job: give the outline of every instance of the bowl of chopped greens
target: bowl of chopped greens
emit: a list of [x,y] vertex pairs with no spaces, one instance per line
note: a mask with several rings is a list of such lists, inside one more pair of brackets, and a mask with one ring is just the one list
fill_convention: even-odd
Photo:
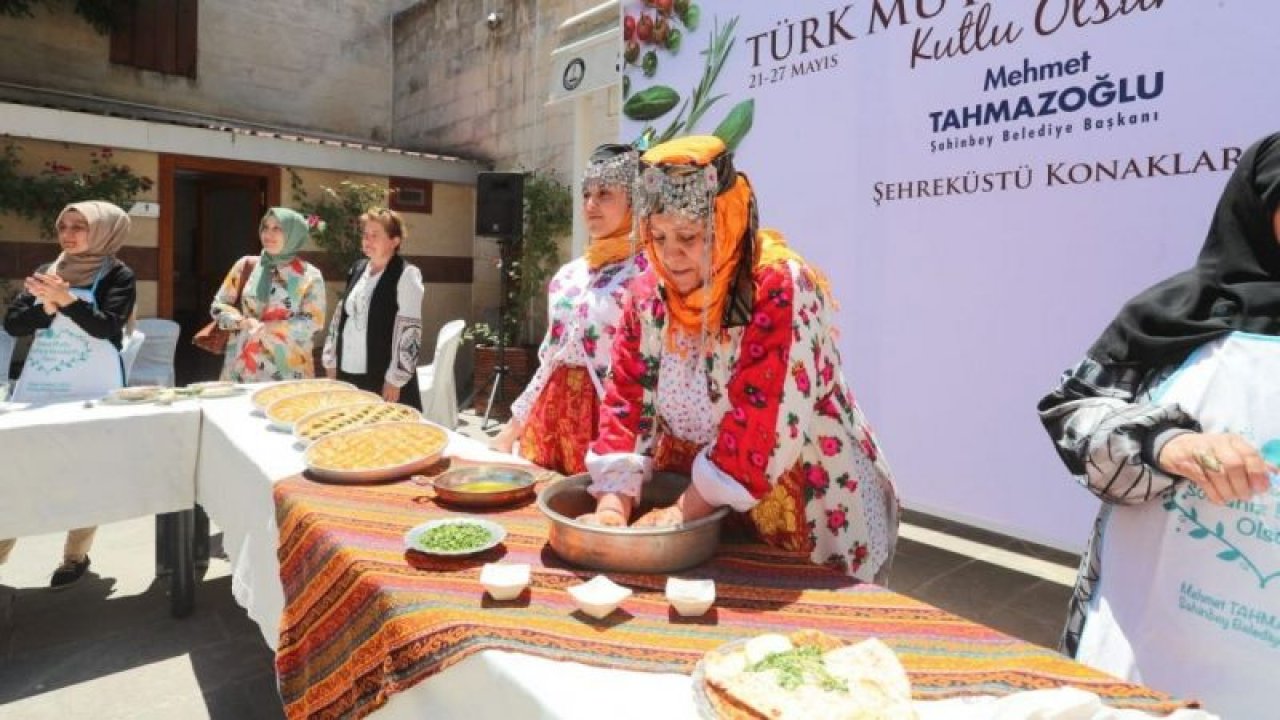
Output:
[[404,536],[405,545],[410,550],[432,555],[449,556],[460,556],[473,554],[493,548],[506,538],[505,527],[486,519],[466,517],[451,517],[429,521],[411,528]]

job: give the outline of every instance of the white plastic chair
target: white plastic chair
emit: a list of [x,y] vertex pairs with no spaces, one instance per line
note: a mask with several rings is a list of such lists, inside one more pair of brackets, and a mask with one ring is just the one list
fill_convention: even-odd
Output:
[[120,351],[124,373],[125,381],[125,385],[129,385],[133,367],[135,363],[142,346],[146,340],[146,335],[140,330],[135,328],[129,336],[125,338]]
[[156,385],[170,387],[175,384],[174,358],[179,337],[180,329],[179,324],[171,320],[160,318],[145,318],[137,321],[137,328],[145,335],[145,339],[137,353],[129,378],[128,385]]
[[9,377],[11,363],[17,340],[0,327],[0,404],[7,400],[11,389]]
[[440,330],[437,336],[432,364],[417,367],[417,375],[420,389],[424,418],[450,429],[456,428],[458,412],[454,368],[457,351],[465,324],[464,320],[458,319],[446,323]]
[[16,339],[1,328],[0,329],[0,387],[8,380],[12,358],[16,344]]

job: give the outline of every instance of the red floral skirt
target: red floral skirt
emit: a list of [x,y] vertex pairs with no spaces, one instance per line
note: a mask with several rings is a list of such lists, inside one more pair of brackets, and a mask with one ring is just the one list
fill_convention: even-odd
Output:
[[593,383],[585,366],[562,366],[556,368],[531,409],[518,442],[521,456],[539,466],[567,475],[586,473],[585,458],[589,445],[596,435],[599,403]]

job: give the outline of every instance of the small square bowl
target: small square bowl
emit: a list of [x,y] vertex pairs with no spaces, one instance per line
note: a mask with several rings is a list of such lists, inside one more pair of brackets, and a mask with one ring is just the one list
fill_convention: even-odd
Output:
[[609,615],[626,599],[631,596],[632,590],[613,582],[603,575],[598,575],[591,580],[585,583],[567,588],[580,610],[586,614],[597,619],[603,619]]
[[706,613],[714,603],[716,595],[715,584],[713,580],[688,580],[672,577],[667,580],[665,592],[666,597],[679,615],[689,617],[700,616]]
[[490,563],[483,566],[480,575],[480,580],[488,593],[494,600],[503,601],[512,600],[519,596],[530,583],[531,573],[530,565],[526,563]]

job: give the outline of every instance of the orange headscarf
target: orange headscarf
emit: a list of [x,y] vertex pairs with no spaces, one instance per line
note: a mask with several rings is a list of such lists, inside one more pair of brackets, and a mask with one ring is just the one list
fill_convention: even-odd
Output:
[[597,238],[592,238],[584,251],[584,256],[590,269],[594,271],[606,265],[619,262],[631,256],[635,250],[631,235],[633,220],[632,211],[629,207],[618,227],[610,234]]
[[[824,291],[829,290],[826,278],[813,271],[776,231],[762,228],[744,243],[744,235],[751,229],[754,212],[754,194],[747,177],[739,172],[729,188],[722,190],[714,200],[714,236],[709,244],[711,264],[710,282],[685,294],[676,292],[670,275],[653,245],[647,218],[641,217],[642,240],[655,270],[666,288],[666,304],[672,328],[696,337],[705,328],[712,336],[720,330],[733,280],[741,262],[748,261],[753,269],[794,260],[806,268]],[[659,144],[642,156],[643,164],[661,169],[680,165],[706,167],[727,150],[724,143],[716,136],[690,136]],[[675,337],[668,335],[668,347],[675,347]],[[743,259],[743,252],[751,253],[751,257]]]

